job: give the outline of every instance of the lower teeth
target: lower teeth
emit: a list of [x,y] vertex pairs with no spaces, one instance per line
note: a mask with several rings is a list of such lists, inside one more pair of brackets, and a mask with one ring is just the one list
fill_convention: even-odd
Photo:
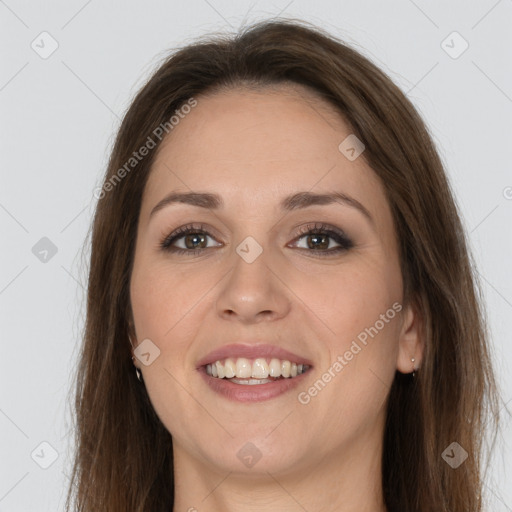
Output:
[[237,384],[246,385],[255,385],[268,383],[279,379],[274,378],[256,379],[252,378],[248,379],[235,378],[231,378],[229,379],[225,379]]

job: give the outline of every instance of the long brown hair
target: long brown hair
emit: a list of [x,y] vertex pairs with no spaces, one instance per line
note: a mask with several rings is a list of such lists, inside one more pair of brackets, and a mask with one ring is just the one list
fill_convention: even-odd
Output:
[[[480,512],[482,507],[484,432],[496,424],[498,397],[492,369],[481,296],[465,234],[447,177],[428,130],[410,101],[388,77],[365,57],[333,36],[300,20],[273,20],[249,26],[234,35],[217,35],[197,40],[167,57],[134,99],[123,120],[113,148],[93,219],[85,330],[76,377],[76,452],[66,506],[82,512],[133,512],[169,510],[174,500],[172,437],[155,414],[144,387],[136,380],[128,335],[134,337],[129,289],[139,211],[144,188],[161,139],[172,129],[169,119],[192,98],[200,103],[202,94],[244,86],[262,88],[285,82],[301,84],[326,100],[342,117],[366,147],[363,157],[382,181],[391,209],[398,238],[404,286],[404,305],[414,300],[421,311],[426,345],[422,365],[414,379],[397,372],[388,399],[383,458],[382,487],[389,512]],[[467,460],[455,470],[441,456],[453,441],[469,453]],[[130,160],[138,149],[149,144],[150,138],[156,147],[140,160]],[[154,134],[159,125],[167,128],[159,137]]]

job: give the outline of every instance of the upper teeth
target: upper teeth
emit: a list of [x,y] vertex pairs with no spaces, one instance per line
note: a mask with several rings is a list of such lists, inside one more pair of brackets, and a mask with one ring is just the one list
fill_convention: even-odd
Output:
[[261,379],[269,377],[277,378],[281,376],[285,378],[294,377],[303,373],[310,367],[307,365],[293,363],[287,360],[281,360],[273,358],[268,362],[263,358],[258,358],[253,361],[245,358],[227,358],[223,363],[219,360],[214,363],[206,365],[206,373],[211,376],[219,378],[244,378],[246,379],[251,377]]

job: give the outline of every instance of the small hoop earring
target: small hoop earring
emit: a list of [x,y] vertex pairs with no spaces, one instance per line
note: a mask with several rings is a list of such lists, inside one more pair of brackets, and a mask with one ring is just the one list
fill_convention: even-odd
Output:
[[[142,375],[142,373],[140,369],[136,366],[135,365],[135,370],[137,379],[141,382],[143,382]],[[135,363],[135,359],[133,355],[132,358],[133,363]]]

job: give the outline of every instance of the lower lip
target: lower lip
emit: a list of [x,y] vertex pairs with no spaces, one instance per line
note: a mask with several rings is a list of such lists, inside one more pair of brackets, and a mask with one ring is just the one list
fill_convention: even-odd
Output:
[[291,390],[296,387],[302,382],[304,377],[311,371],[311,367],[308,371],[292,378],[285,378],[262,384],[250,385],[236,384],[226,379],[221,379],[207,375],[204,366],[198,370],[209,387],[217,393],[231,400],[241,402],[259,402],[271,399],[281,395]]

